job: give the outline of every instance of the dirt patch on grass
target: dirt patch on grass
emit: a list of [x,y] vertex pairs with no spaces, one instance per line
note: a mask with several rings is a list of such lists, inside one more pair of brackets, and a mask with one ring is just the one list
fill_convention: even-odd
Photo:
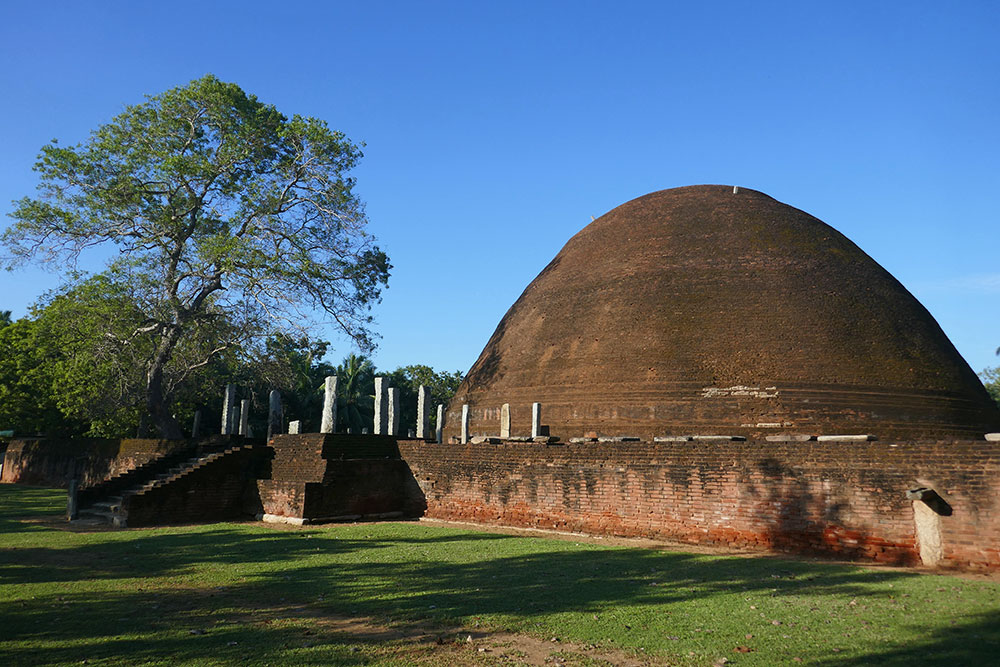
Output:
[[556,636],[546,639],[508,632],[494,632],[458,627],[444,627],[410,623],[389,625],[381,624],[370,618],[355,618],[330,614],[317,614],[315,609],[304,605],[277,610],[259,610],[243,622],[265,626],[278,622],[288,622],[294,619],[308,620],[310,630],[303,645],[311,645],[333,638],[342,643],[378,645],[381,656],[402,659],[411,664],[478,665],[526,665],[535,666],[568,665],[646,667],[670,664],[660,659],[651,657],[638,657],[625,652],[596,645],[570,642]]

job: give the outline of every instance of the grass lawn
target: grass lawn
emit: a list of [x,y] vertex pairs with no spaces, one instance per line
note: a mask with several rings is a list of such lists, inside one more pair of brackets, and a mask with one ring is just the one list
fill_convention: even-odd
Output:
[[800,560],[710,555],[597,545],[563,540],[484,533],[417,523],[358,524],[286,529],[260,524],[228,524],[117,531],[72,532],[55,521],[64,508],[64,491],[4,485],[0,487],[0,662],[5,665],[52,664],[182,664],[503,665],[531,663],[535,658],[516,643],[505,648],[494,641],[500,632],[544,641],[552,664],[617,664],[736,665],[975,665],[1000,663],[1000,581]]

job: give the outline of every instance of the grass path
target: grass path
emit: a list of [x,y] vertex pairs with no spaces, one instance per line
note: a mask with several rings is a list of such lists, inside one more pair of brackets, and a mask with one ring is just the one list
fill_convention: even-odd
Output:
[[[1000,585],[997,580],[962,578],[810,561],[736,557],[583,544],[570,541],[479,532],[417,523],[358,524],[286,529],[258,524],[224,524],[121,531],[72,532],[57,520],[66,496],[57,490],[0,485],[0,655],[4,664],[115,664],[282,665],[532,664],[540,658],[527,647],[550,643],[552,660],[595,665],[627,660],[640,664],[713,665],[724,659],[734,665],[992,665],[1000,654]],[[532,637],[521,647],[509,638]]]

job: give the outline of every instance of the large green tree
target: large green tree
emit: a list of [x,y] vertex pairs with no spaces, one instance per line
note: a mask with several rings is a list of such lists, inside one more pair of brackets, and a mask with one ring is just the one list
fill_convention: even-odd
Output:
[[387,282],[391,264],[366,231],[366,216],[349,173],[363,154],[356,145],[318,119],[295,116],[288,118],[237,87],[209,75],[130,107],[77,146],[63,147],[54,141],[43,148],[34,169],[40,174],[39,196],[18,201],[13,222],[0,239],[9,252],[8,267],[32,260],[74,263],[82,251],[94,246],[113,246],[118,252],[104,274],[111,283],[130,286],[142,318],[131,331],[107,331],[122,347],[141,339],[151,343],[141,360],[145,409],[163,437],[180,437],[181,430],[170,409],[173,397],[164,372],[184,342],[203,334],[223,313],[233,325],[226,336],[212,341],[201,358],[188,360],[193,369],[205,365],[227,350],[279,331],[305,333],[317,320],[335,323],[364,349],[371,348],[370,308]]

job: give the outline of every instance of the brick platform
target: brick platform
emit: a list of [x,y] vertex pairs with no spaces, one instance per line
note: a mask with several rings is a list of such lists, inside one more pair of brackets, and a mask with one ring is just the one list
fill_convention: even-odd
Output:
[[920,564],[913,503],[905,493],[915,487],[934,488],[952,512],[939,518],[943,555],[939,565],[967,569],[1000,567],[1000,445],[984,441],[955,441],[917,444],[901,443],[733,442],[544,444],[522,443],[451,445],[402,440],[398,446],[425,496],[426,517],[626,536],[639,536],[767,550],[781,550],[902,564]]

